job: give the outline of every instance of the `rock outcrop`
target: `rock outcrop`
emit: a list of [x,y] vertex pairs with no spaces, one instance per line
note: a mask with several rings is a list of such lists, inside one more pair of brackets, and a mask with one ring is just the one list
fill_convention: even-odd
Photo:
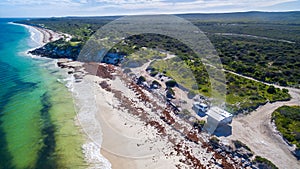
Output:
[[31,54],[36,55],[44,57],[53,58],[66,58],[74,60],[76,60],[80,52],[82,46],[80,45],[82,44],[74,45],[74,46],[67,42],[62,39],[59,39],[59,40],[52,42],[46,44],[46,45],[28,52]]

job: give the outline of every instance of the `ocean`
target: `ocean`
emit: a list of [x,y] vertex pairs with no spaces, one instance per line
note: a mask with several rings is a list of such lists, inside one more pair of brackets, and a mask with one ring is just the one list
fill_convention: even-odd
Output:
[[37,57],[32,57],[26,54],[28,50],[39,46],[36,32],[31,31],[23,26],[11,24],[14,19],[5,19],[1,18],[0,21],[0,118],[0,169],[60,168],[86,168],[87,164],[84,161],[84,156],[82,152],[81,146],[84,142],[84,138],[79,126],[75,125],[74,121],[76,113],[73,98],[71,93],[66,86],[68,77],[67,73],[56,66],[55,60]]

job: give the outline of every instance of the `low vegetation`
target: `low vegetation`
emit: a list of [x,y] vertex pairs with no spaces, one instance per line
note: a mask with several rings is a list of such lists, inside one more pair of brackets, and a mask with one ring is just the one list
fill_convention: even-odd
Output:
[[[225,73],[226,81],[226,98],[227,110],[232,113],[236,114],[244,112],[249,112],[254,110],[258,107],[268,102],[273,102],[278,101],[289,100],[290,96],[287,89],[282,89],[276,88],[273,86],[269,86],[262,83],[251,80],[229,73]],[[174,58],[166,60],[158,60],[150,64],[151,68],[160,72],[165,72],[166,75],[173,78],[176,82],[189,90],[189,97],[191,97],[198,93],[205,96],[211,96],[211,81],[217,83],[216,86],[218,85],[218,81],[213,81],[215,80],[209,78],[208,74],[205,68],[201,62],[195,59],[194,62],[178,60],[178,58]]]
[[211,35],[210,38],[215,46],[218,52],[222,62],[227,70],[231,70],[238,73],[249,76],[262,81],[270,83],[278,84],[282,86],[289,86],[300,87],[300,58],[298,57],[300,54],[300,48],[299,43],[291,43],[274,41],[263,39],[229,36]]
[[272,163],[272,162],[267,159],[260,156],[256,156],[254,160],[253,161],[258,168],[267,169],[278,169],[278,167]]
[[[181,17],[190,21],[204,31],[214,46],[225,68],[234,72],[255,78],[261,81],[278,84],[284,86],[300,87],[300,57],[300,43],[299,12],[274,13],[252,12],[245,13],[221,14],[196,14],[178,15]],[[141,65],[150,60],[160,59],[164,57],[161,53],[154,52],[161,49],[172,52],[179,57],[152,63],[157,70],[150,75],[154,76],[159,72],[165,72],[166,75],[172,77],[176,82],[189,90],[190,96],[200,93],[205,96],[211,96],[211,83],[218,83],[218,81],[210,81],[207,71],[201,61],[189,47],[175,39],[163,35],[147,34],[142,34],[129,37],[125,39],[120,43],[115,45],[111,52],[116,51],[121,52],[128,56],[132,54],[133,61],[130,65]],[[226,96],[226,102],[229,111],[233,113],[248,112],[267,102],[272,102],[280,100],[288,100],[290,97],[287,90],[282,90],[243,78],[232,74],[226,73],[226,83],[227,87]],[[54,42],[52,46],[56,46],[62,49],[72,46],[74,50],[80,49],[94,32],[95,33],[101,26],[119,17],[86,17],[82,18],[70,17],[60,18],[34,19],[21,21],[21,23],[52,29],[52,30],[70,34],[74,37],[70,42],[66,43]],[[144,50],[144,47],[157,50]],[[76,53],[70,57],[76,59]],[[124,58],[124,62],[129,61]],[[203,51],[204,56],[206,51]],[[167,69],[167,66],[172,67]]]
[[299,150],[300,146],[300,106],[282,106],[274,111],[272,115],[272,120],[274,121],[278,131],[282,134],[285,139],[292,144],[295,144]]
[[[291,97],[288,92],[288,90],[280,89],[273,86],[269,86],[262,83],[247,79],[241,77],[233,74],[227,73],[226,74],[227,86],[227,90],[226,99],[228,110],[235,113],[248,112],[255,110],[258,107],[268,102],[273,102],[278,101],[289,100]],[[270,92],[270,87],[272,90],[272,92]]]
[[44,56],[42,57],[61,58],[66,58],[66,57],[71,59],[76,60],[79,54],[83,44],[81,43],[83,42],[73,41],[68,41],[68,42],[62,39],[59,39],[59,40],[52,42],[48,43],[44,46],[41,48],[36,49],[32,51],[29,52],[36,55]]

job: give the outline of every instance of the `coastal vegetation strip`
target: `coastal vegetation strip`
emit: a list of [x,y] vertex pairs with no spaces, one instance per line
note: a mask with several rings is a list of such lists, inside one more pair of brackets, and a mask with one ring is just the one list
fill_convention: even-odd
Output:
[[[295,35],[300,31],[298,27],[292,24],[298,24],[298,21],[294,19],[300,13],[254,13],[243,14],[236,13],[227,16],[226,14],[204,16],[200,14],[186,15],[179,16],[189,20],[205,32],[215,47],[226,69],[266,82],[278,84],[282,86],[290,86],[299,87],[299,63],[299,43],[300,39],[297,35],[292,37],[284,31],[287,30]],[[143,34],[129,37],[114,46],[110,52],[116,52],[123,55],[132,56],[136,54],[143,47],[158,49],[162,49],[172,52],[188,65],[193,72],[197,83],[196,85],[189,82],[191,80],[182,81],[182,77],[176,77],[176,81],[184,83],[187,88],[196,93],[198,92],[205,96],[209,96],[211,85],[205,67],[193,51],[184,44],[175,39],[163,35],[147,34]],[[65,18],[35,19],[20,22],[22,23],[47,28],[57,31],[71,34],[73,38],[69,41],[65,41],[61,40],[48,44],[42,48],[34,51],[32,53],[44,56],[58,58],[67,57],[76,60],[81,49],[90,36],[105,24],[119,17],[91,17],[79,18],[67,17]],[[281,101],[290,99],[288,91],[277,89],[273,91],[266,86],[228,73],[226,73],[227,81],[227,102],[229,110],[231,113],[248,112],[268,102]],[[222,33],[244,34],[258,36],[262,36],[273,39],[277,39],[288,40],[292,38],[294,43],[289,43],[282,41],[276,41],[264,38],[260,39],[249,36],[224,36]],[[264,21],[257,17],[258,21],[253,20],[253,14],[264,16]],[[283,15],[290,16],[284,21],[280,20],[276,15]],[[143,60],[149,60],[147,53],[137,55],[147,57]],[[137,60],[136,63],[142,66],[141,60]],[[175,75],[172,71],[166,73]],[[162,68],[156,64],[158,70]],[[245,20],[240,20],[240,17],[245,18]],[[224,19],[225,15],[229,18]]]
[[[226,14],[212,15],[203,15],[199,14],[187,15],[181,15],[179,16],[189,20],[206,33],[218,52],[224,65],[226,65],[226,69],[232,70],[245,75],[250,76],[262,81],[279,84],[283,86],[292,86],[299,87],[299,63],[299,46],[300,38],[298,35],[300,31],[299,24],[295,17],[300,15],[299,12],[281,13],[269,13],[251,12],[249,13],[235,13],[230,15]],[[91,17],[77,18],[67,17],[65,18],[33,19],[20,22],[23,23],[33,25],[71,34],[73,42],[66,45],[80,47],[80,43],[85,43],[89,37],[105,24],[119,17]],[[174,52],[177,56],[186,57],[193,56],[192,51],[174,39],[173,40],[162,35],[156,36],[151,34],[147,35],[138,35],[127,39],[126,42],[129,46],[134,46],[137,48],[144,46],[151,48],[156,47],[165,49]],[[248,36],[224,36],[223,33],[242,34],[246,34],[256,36],[262,36],[274,39],[292,40],[296,43],[287,43],[281,40],[280,42],[267,39],[259,39]],[[129,54],[136,50],[133,48],[129,48],[123,45],[122,52]],[[284,21],[280,19],[279,15],[288,16]],[[240,18],[246,18],[243,20]],[[266,18],[263,20],[260,18]]]

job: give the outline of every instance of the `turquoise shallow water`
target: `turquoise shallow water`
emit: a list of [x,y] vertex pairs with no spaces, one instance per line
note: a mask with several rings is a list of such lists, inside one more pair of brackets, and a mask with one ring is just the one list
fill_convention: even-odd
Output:
[[0,119],[0,169],[19,168],[84,168],[86,164],[84,163],[80,145],[83,143],[83,138],[80,133],[78,128],[74,123],[75,112],[72,97],[63,83],[58,82],[57,79],[62,79],[66,77],[58,68],[54,66],[53,60],[47,59],[34,59],[24,54],[28,49],[38,46],[30,38],[30,32],[24,27],[7,23],[13,19],[0,19]]

